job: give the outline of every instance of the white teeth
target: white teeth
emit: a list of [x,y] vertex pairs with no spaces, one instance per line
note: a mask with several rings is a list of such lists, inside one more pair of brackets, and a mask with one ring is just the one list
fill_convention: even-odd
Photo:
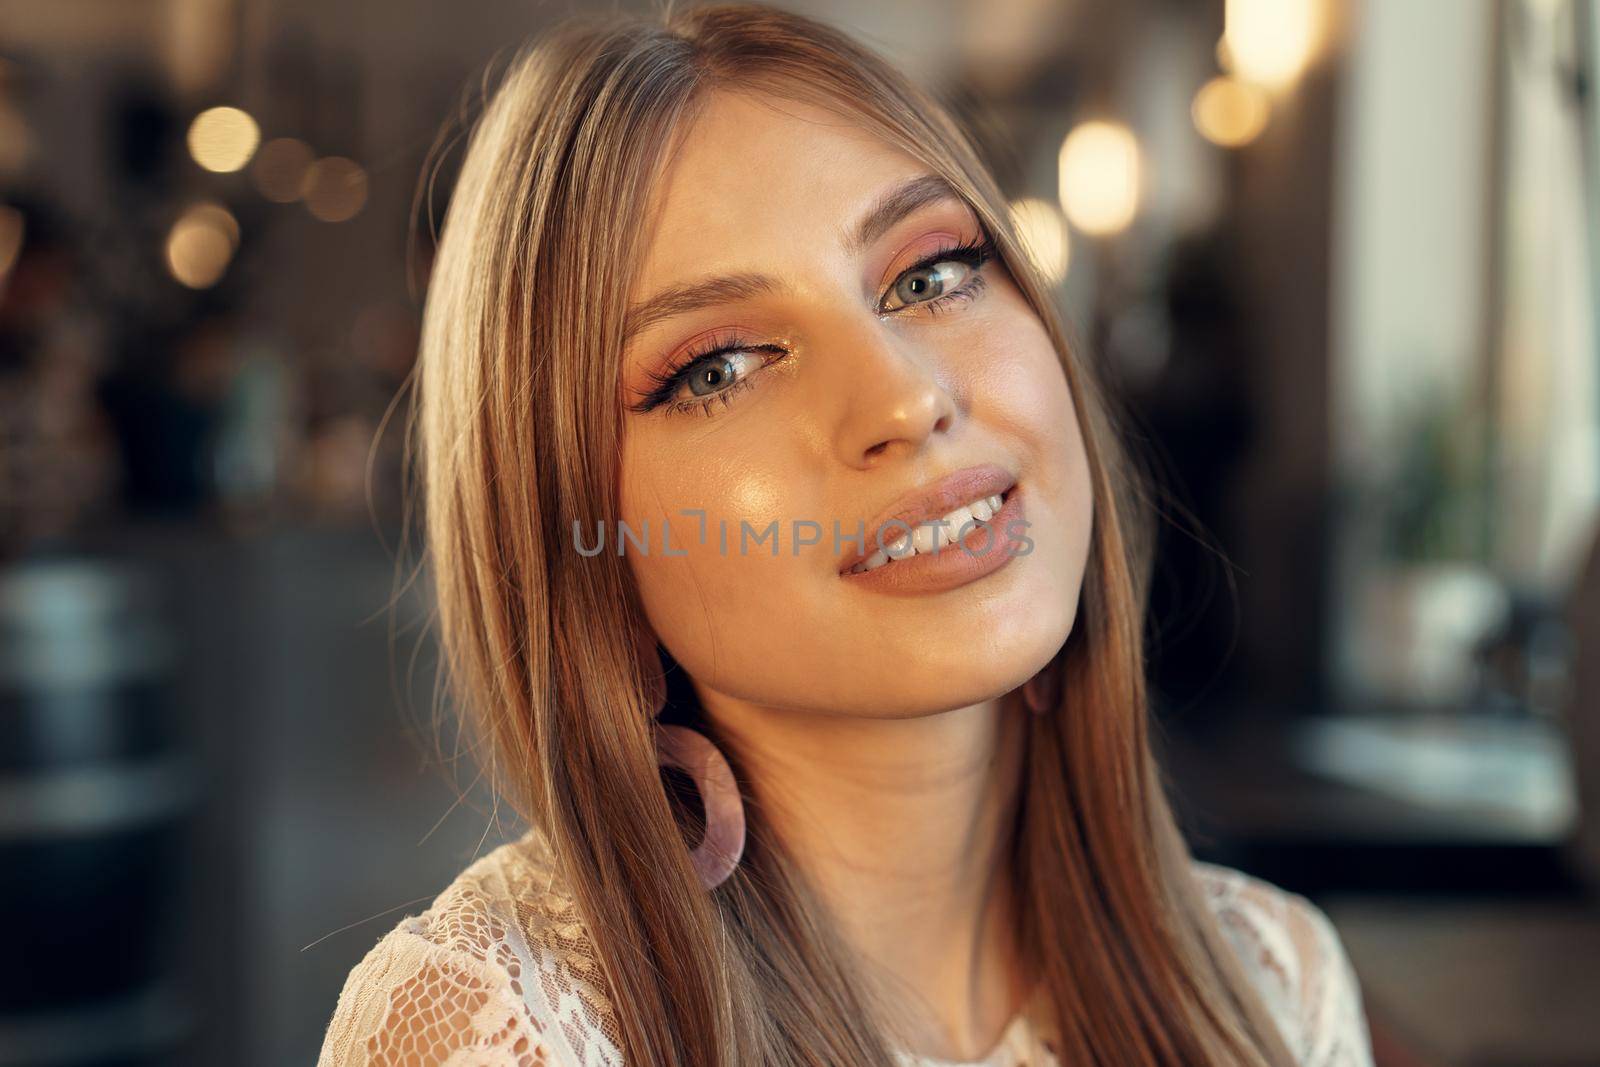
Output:
[[955,545],[958,537],[964,532],[970,535],[975,527],[975,518],[974,513],[969,506],[963,506],[946,516],[943,526],[939,528],[941,544],[946,546]]
[[896,530],[897,540],[874,553],[853,567],[849,573],[861,573],[916,554],[933,553],[937,544],[941,552],[956,544],[956,537],[964,531],[970,536],[977,523],[989,522],[1003,507],[1003,494],[994,494],[963,506],[942,517],[938,525],[917,525],[909,537],[902,531]]

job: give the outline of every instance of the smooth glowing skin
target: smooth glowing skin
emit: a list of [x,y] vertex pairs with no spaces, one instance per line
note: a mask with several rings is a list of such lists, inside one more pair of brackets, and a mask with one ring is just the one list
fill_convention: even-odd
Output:
[[[664,288],[737,272],[773,273],[787,289],[658,321],[632,339],[624,356],[623,399],[631,404],[649,391],[648,370],[666,371],[713,333],[789,349],[785,357],[753,355],[727,406],[626,415],[621,516],[636,532],[649,520],[651,554],[626,553],[656,636],[690,675],[705,708],[744,758],[753,791],[823,892],[854,946],[928,1006],[932,1018],[916,1035],[921,1050],[950,1058],[985,1053],[1023,997],[1011,934],[1009,875],[997,861],[1020,769],[1020,702],[999,702],[1045,664],[1067,638],[1075,618],[1093,518],[1088,469],[1067,381],[1045,331],[997,258],[981,267],[987,284],[975,299],[930,312],[914,304],[883,314],[877,307],[910,265],[941,246],[981,238],[977,217],[958,199],[928,205],[901,219],[857,257],[847,254],[844,236],[884,192],[927,169],[846,119],[805,103],[719,92],[687,131],[655,194],[647,254],[630,300],[636,304]],[[1024,494],[1033,551],[969,585],[927,596],[891,596],[855,588],[840,577],[831,523],[852,531],[909,492],[953,470],[991,461],[1012,470]],[[776,519],[782,540],[738,554],[739,522],[761,531]],[[793,552],[792,520],[822,523],[822,541]],[[699,509],[710,525],[705,545],[684,509]],[[674,556],[661,552],[662,520],[671,519]],[[729,551],[718,550],[717,521],[728,522]]]

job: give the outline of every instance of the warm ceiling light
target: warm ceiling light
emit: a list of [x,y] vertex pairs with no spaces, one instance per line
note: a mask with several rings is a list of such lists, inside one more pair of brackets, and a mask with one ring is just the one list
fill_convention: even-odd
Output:
[[290,203],[300,198],[305,176],[314,158],[313,150],[304,142],[294,138],[285,137],[271,140],[262,145],[251,168],[252,176],[257,188],[266,199],[276,203]]
[[301,190],[308,212],[323,222],[341,222],[354,217],[362,208],[366,200],[368,183],[366,172],[355,161],[342,157],[333,156],[316,160],[306,171]]
[[1265,93],[1258,87],[1227,75],[1210,79],[1196,94],[1191,109],[1196,128],[1208,141],[1223,147],[1240,147],[1256,139],[1267,124],[1270,108]]
[[1218,66],[1224,73],[1231,74],[1235,72],[1234,61],[1230,51],[1227,36],[1225,34],[1218,38],[1214,51],[1215,58]]
[[1059,208],[1046,200],[1026,196],[1013,202],[1010,206],[1013,223],[1020,239],[1034,262],[1052,285],[1060,283],[1066,276],[1070,257],[1067,229]]
[[196,204],[187,211],[184,217],[192,224],[202,224],[225,235],[229,242],[230,252],[237,250],[240,240],[240,230],[236,218],[222,205],[209,201]]
[[203,289],[215,284],[226,270],[237,246],[239,234],[237,222],[232,215],[219,205],[207,203],[190,208],[174,224],[168,235],[165,248],[166,261],[174,278],[190,289]]
[[1110,235],[1125,229],[1136,215],[1140,193],[1140,150],[1132,131],[1118,123],[1092,121],[1083,123],[1070,132],[1063,142],[1059,158],[1059,194],[1062,207],[1073,225],[1092,235]]
[[1302,72],[1315,48],[1319,27],[1317,0],[1226,0],[1224,42],[1229,71],[1242,78],[1270,88],[1281,88],[1293,82]]
[[0,276],[7,274],[19,258],[26,231],[25,218],[21,211],[8,205],[0,205]]
[[202,168],[221,173],[238,171],[248,162],[259,144],[259,130],[255,120],[247,113],[234,107],[215,107],[202,112],[193,120],[188,132],[188,147],[193,158]]

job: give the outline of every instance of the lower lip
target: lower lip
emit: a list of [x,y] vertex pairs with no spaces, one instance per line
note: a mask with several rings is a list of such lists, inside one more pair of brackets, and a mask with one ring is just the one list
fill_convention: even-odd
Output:
[[941,545],[937,552],[916,555],[860,573],[844,572],[841,577],[858,588],[896,595],[919,595],[941,592],[968,584],[1001,569],[1011,562],[1022,548],[1026,526],[1018,522],[1023,518],[1024,508],[1020,486],[1012,486],[1001,508],[988,522],[976,526],[960,544]]

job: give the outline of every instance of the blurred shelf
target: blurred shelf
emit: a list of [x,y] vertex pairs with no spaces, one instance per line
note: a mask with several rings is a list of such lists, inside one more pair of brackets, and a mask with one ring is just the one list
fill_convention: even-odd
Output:
[[1290,729],[1296,763],[1317,776],[1405,804],[1418,820],[1430,813],[1443,817],[1442,827],[1477,838],[1488,837],[1497,843],[1548,843],[1564,841],[1575,831],[1577,815],[1576,791],[1567,741],[1553,723],[1540,719],[1482,715],[1468,712],[1456,716],[1398,717],[1320,716],[1297,722]]
[[1566,752],[1561,737],[1546,725],[1464,715],[1458,720],[1299,715],[1266,709],[1216,710],[1193,718],[1204,725],[1170,728],[1164,735],[1164,757],[1175,805],[1198,855],[1236,865],[1309,895],[1325,892],[1584,895],[1567,853],[1576,813]]

